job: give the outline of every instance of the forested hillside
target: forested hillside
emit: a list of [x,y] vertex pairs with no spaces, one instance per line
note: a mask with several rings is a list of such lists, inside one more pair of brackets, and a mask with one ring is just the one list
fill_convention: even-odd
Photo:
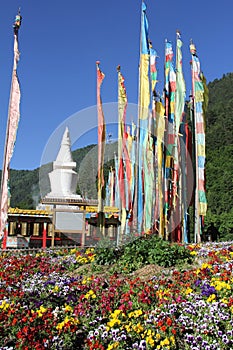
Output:
[[[12,207],[16,207],[24,209],[31,209],[35,208],[41,198],[50,192],[50,184],[48,175],[52,170],[54,164],[50,163],[33,170],[18,170],[10,169],[10,186],[11,200],[10,202]],[[78,174],[78,184],[77,193],[89,198],[97,198],[96,182],[97,180],[97,157],[98,151],[96,145],[90,145],[76,150],[72,152],[72,156],[77,165],[76,170]],[[113,165],[114,155],[117,151],[117,143],[110,143],[106,145],[105,158],[105,177],[107,180],[109,166]]]
[[222,79],[215,80],[208,85],[209,91],[209,102],[206,121],[206,155],[207,159],[206,168],[206,175],[208,210],[206,220],[206,226],[208,227],[211,221],[217,227],[220,233],[228,239],[233,239],[233,163],[232,159],[233,155],[233,72],[223,76]]
[[[233,73],[229,73],[218,79],[208,84],[209,94],[209,102],[206,120],[206,184],[208,207],[207,215],[205,221],[205,229],[206,231],[212,222],[218,228],[222,239],[233,239],[233,163],[232,159],[233,155],[233,144],[232,140],[233,132]],[[45,195],[49,190],[49,183],[48,174],[52,169],[52,163],[32,171],[26,170],[11,170],[10,182],[11,194],[11,206],[22,208],[35,208],[41,196]],[[72,152],[74,161],[77,163],[77,170],[79,177],[79,187],[76,191],[88,198],[96,198],[97,155],[97,145],[90,145]],[[117,151],[117,143],[107,144],[105,159],[106,164],[105,169],[106,178],[109,165],[113,164],[114,155]],[[40,182],[43,176],[43,187]]]

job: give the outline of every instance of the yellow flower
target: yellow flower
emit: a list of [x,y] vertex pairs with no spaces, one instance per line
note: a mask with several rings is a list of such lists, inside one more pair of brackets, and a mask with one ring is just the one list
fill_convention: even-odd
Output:
[[191,250],[190,255],[196,255],[199,254],[195,251],[192,251]]
[[115,318],[111,320],[106,324],[111,328],[115,326],[115,324],[116,324],[120,325],[121,321],[119,319]]
[[165,338],[164,340],[160,342],[161,347],[162,346],[166,345],[166,346],[170,344],[170,342],[168,338]]
[[96,299],[96,294],[92,291],[94,290],[92,290],[88,291],[85,295],[84,298],[88,299],[90,297],[94,299],[95,297]]
[[221,302],[225,304],[228,304],[228,300],[225,298],[224,298],[220,300],[222,301]]
[[227,283],[223,281],[213,281],[212,284],[215,288],[218,292],[219,291],[223,289],[226,289],[231,290],[231,286]]
[[146,343],[152,346],[154,346],[154,342],[155,343],[153,338],[151,336],[147,336],[149,337],[146,337]]
[[193,289],[189,287],[188,287],[185,292],[186,295],[190,294],[191,292],[192,294]]
[[144,330],[141,324],[139,322],[137,325],[133,325],[132,327],[133,329],[136,333],[140,333]]
[[87,253],[87,255],[92,253],[96,250],[93,248],[87,248],[85,252],[86,255]]
[[56,329],[61,330],[62,330],[63,326],[64,328],[65,323],[63,320],[60,324],[59,322],[58,325],[57,324]]
[[117,309],[115,310],[114,311],[114,312],[110,314],[110,317],[113,318],[117,317],[118,315],[122,313],[122,310]]
[[79,255],[79,256],[76,257],[76,261],[77,261],[82,264],[84,264],[88,262],[88,259],[85,257],[83,257]]
[[154,332],[151,331],[153,330],[149,329],[145,331],[145,335],[150,336],[154,336]]
[[48,310],[41,305],[40,307],[40,311],[44,313]]
[[135,310],[131,312],[128,314],[128,318],[132,318],[132,317],[136,318],[143,314],[142,310],[140,308],[139,310]]
[[215,300],[216,299],[216,295],[214,294],[212,294],[208,297],[207,302],[211,302]]
[[89,277],[85,279],[83,279],[82,284],[85,284],[89,281],[91,281],[91,278]]
[[107,350],[110,350],[115,349],[119,346],[119,342],[114,342],[113,344],[109,344],[107,348]]
[[166,289],[162,290],[161,289],[157,291],[156,292],[156,296],[160,299],[164,298],[162,299],[168,300],[167,296],[165,295],[169,295],[170,291],[170,289]]
[[134,315],[136,318],[143,314],[142,310],[140,308],[139,310],[135,310],[134,313]]
[[174,336],[170,336],[170,340],[173,345],[175,345],[175,337]]
[[58,292],[59,290],[59,286],[56,285],[53,289],[53,292]]
[[130,324],[126,324],[125,327],[125,328],[128,334],[131,330],[131,322],[128,323]]
[[70,305],[66,305],[65,307],[65,311],[70,312],[68,311],[72,312],[73,310],[73,309]]
[[47,310],[48,309],[44,308],[41,304],[40,309],[36,310],[36,311],[38,315],[38,317],[42,317],[43,315]]
[[201,269],[206,269],[207,268],[211,269],[212,267],[213,266],[207,263],[203,263]]
[[121,320],[117,317],[120,315],[125,317],[125,313],[122,312],[122,310],[117,309],[115,310],[114,311],[114,312],[110,314],[110,319],[108,323],[107,324],[110,328],[114,327],[116,324],[119,325],[121,324]]
[[94,254],[88,257],[88,258],[90,262],[93,262],[95,260],[95,256],[97,255]]
[[10,304],[5,301],[7,300],[3,300],[0,305],[0,309],[3,309],[4,311],[8,309],[10,306]]
[[76,253],[76,248],[74,248],[70,250],[71,255],[72,254]]
[[67,323],[74,324],[78,324],[79,322],[79,320],[77,319],[72,318],[74,317],[70,317],[66,316],[65,319],[56,326],[56,329],[61,330],[62,330],[62,329]]

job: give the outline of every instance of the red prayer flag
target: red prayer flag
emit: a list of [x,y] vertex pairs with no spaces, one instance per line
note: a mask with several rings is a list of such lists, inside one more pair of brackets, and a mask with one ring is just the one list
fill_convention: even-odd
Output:
[[20,118],[20,85],[18,80],[17,71],[17,65],[19,60],[18,39],[18,32],[21,22],[21,17],[19,13],[17,14],[14,25],[14,62],[13,67],[11,88],[10,95],[7,126],[5,145],[5,149],[2,172],[1,192],[0,215],[0,238],[4,237],[2,246],[5,250],[7,241],[7,232],[6,228],[9,202],[10,197],[8,191],[9,174],[10,164],[11,159],[13,154],[19,120]]
[[103,110],[102,105],[101,94],[100,92],[102,83],[105,77],[104,73],[100,70],[99,66],[100,62],[96,62],[97,70],[97,100],[98,122],[98,192],[101,191],[104,185],[104,176],[103,171],[104,157],[105,145],[106,133],[106,129]]

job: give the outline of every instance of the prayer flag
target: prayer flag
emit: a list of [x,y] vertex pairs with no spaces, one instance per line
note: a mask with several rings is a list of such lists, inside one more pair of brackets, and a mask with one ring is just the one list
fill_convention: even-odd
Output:
[[22,18],[19,12],[16,16],[15,21],[13,26],[14,30],[14,57],[12,77],[10,96],[9,105],[7,127],[5,144],[5,148],[2,173],[1,192],[0,217],[1,215],[0,224],[0,237],[3,237],[3,241],[2,246],[4,250],[6,248],[7,238],[7,230],[5,230],[7,223],[7,216],[10,198],[9,193],[9,180],[10,162],[13,154],[16,138],[19,120],[20,118],[20,101],[21,95],[20,90],[20,86],[17,73],[17,68],[19,59],[18,38],[18,31],[20,27]]

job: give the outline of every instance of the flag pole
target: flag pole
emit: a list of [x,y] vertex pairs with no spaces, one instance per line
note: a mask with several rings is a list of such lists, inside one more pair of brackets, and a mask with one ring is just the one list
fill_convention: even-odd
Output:
[[201,242],[202,224],[203,226],[202,219],[206,215],[207,207],[207,203],[205,189],[205,123],[204,119],[207,106],[208,102],[208,90],[206,86],[205,79],[200,69],[200,62],[196,52],[195,44],[190,43],[190,51],[192,55],[192,68],[193,88],[194,118],[194,130],[195,162],[195,228],[195,238],[197,243]]
[[138,118],[138,138],[137,143],[138,147],[137,156],[138,171],[137,178],[137,219],[138,233],[141,235],[144,229],[144,184],[145,184],[142,171],[145,160],[145,152],[144,148],[147,135],[148,131],[148,113],[150,102],[149,69],[149,50],[148,27],[148,22],[146,14],[146,6],[144,2],[142,2],[142,6],[141,29],[140,52],[139,77],[139,87]]
[[18,39],[18,32],[21,25],[22,17],[20,13],[20,9],[19,7],[15,20],[13,27],[14,31],[14,58],[12,75],[11,84],[10,95],[8,109],[8,115],[6,131],[4,150],[2,173],[1,182],[1,192],[0,215],[0,239],[4,238],[3,239],[2,244],[2,248],[6,250],[8,231],[8,211],[10,198],[9,193],[9,183],[10,161],[13,153],[16,136],[17,128],[19,120],[20,115],[19,111],[20,97],[20,89],[17,74],[17,65],[19,60]]
[[96,60],[97,78],[97,97],[98,131],[98,207],[97,230],[102,238],[105,236],[105,225],[104,202],[104,175],[103,166],[104,162],[105,144],[106,133],[105,126],[104,115],[102,105],[101,94],[100,92],[102,83],[105,77],[104,73],[100,69],[100,62]]
[[143,15],[142,8],[143,4],[143,0],[141,2],[141,11],[140,30],[140,34],[139,61],[139,65],[138,70],[139,74],[138,85],[138,115],[137,119],[136,140],[136,157],[135,178],[134,199],[133,209],[132,207],[133,212],[133,216],[132,227],[131,229],[133,234],[138,234],[138,192],[139,188],[138,184],[139,170],[140,172],[139,165],[139,147],[140,127],[140,105],[141,95],[140,86],[141,82],[140,81],[141,63],[141,59],[142,39],[142,33]]
[[193,59],[193,55],[196,55],[196,50],[195,46],[192,41],[191,39],[190,41],[190,49],[192,56],[192,121],[193,131],[192,135],[193,139],[193,154],[194,158],[193,162],[194,172],[194,204],[194,242],[199,244],[201,240],[200,233],[199,210],[198,189],[198,167],[197,146],[196,125],[196,119],[195,98],[195,89]]
[[117,239],[118,244],[121,244],[122,242],[125,231],[125,224],[126,222],[125,217],[126,205],[125,182],[125,174],[123,160],[123,149],[124,125],[124,117],[122,111],[124,108],[123,104],[123,100],[125,96],[122,96],[121,84],[122,82],[121,72],[121,68],[119,64],[117,67],[118,81],[118,173],[119,195],[119,220],[121,223],[118,240]]

